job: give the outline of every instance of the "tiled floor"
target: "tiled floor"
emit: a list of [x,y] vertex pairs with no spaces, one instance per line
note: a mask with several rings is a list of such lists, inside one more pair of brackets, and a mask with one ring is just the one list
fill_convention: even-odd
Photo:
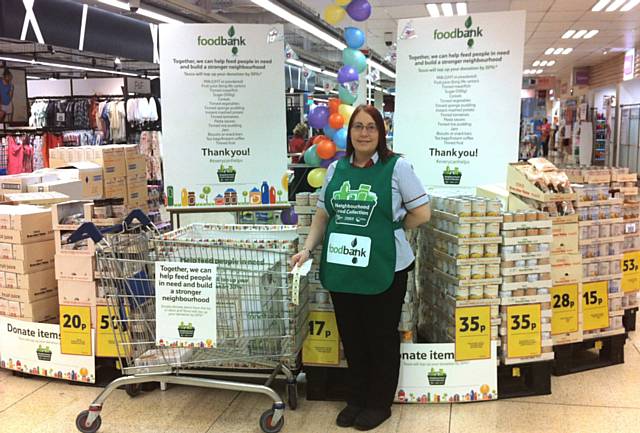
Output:
[[[480,433],[596,432],[601,433],[637,432],[640,418],[640,336],[635,332],[625,346],[626,364],[552,379],[553,395],[520,399],[450,405],[394,405],[392,418],[375,431],[379,432]],[[266,397],[246,393],[175,386],[164,392],[158,390],[142,394],[133,400],[119,389],[105,402],[100,433],[187,433],[260,432],[257,419],[271,405]],[[74,422],[77,413],[86,409],[99,390],[93,387],[80,386],[54,380],[17,377],[7,370],[0,370],[0,432],[23,433],[76,433]],[[285,411],[285,426],[282,432],[301,433],[326,433],[351,431],[335,427],[334,418],[343,405],[337,402],[316,402],[301,399],[298,411]]]

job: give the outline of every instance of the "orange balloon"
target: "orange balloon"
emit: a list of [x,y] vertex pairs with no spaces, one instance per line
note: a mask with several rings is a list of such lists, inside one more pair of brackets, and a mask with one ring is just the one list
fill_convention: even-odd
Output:
[[338,113],[339,107],[341,103],[339,98],[329,98],[328,103],[329,111],[331,114],[336,113]]
[[319,135],[313,138],[313,144],[319,144],[319,142],[327,140],[330,140],[327,136],[323,135]]
[[344,118],[338,113],[334,113],[330,115],[329,120],[328,122],[330,127],[334,129],[340,129],[343,127],[344,123]]
[[323,159],[329,159],[336,155],[336,145],[332,141],[328,140],[324,140],[317,144],[316,151],[319,157]]

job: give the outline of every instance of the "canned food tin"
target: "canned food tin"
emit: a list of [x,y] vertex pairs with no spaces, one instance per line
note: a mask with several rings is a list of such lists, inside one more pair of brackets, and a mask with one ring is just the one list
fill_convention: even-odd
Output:
[[457,236],[463,238],[469,238],[471,235],[471,224],[458,224],[457,227]]
[[483,298],[484,292],[483,286],[471,286],[469,290],[469,299],[475,300]]
[[486,206],[486,215],[489,216],[499,216],[501,211],[501,202],[498,200],[488,200]]
[[498,285],[486,285],[484,286],[483,297],[486,299],[494,299],[498,297],[499,287]]
[[500,232],[500,224],[498,223],[487,223],[485,229],[485,236],[488,237],[495,237],[499,236]]
[[470,291],[468,287],[457,287],[455,293],[456,300],[468,300],[469,298],[469,293]]
[[471,225],[471,237],[474,238],[480,238],[485,237],[486,231],[486,225],[483,223],[477,223]]
[[458,279],[463,280],[467,280],[471,279],[471,266],[469,265],[459,265],[457,271],[457,275]]
[[456,212],[458,216],[463,217],[467,217],[471,216],[472,210],[472,205],[470,200],[466,199],[460,199],[456,204]]
[[469,246],[470,250],[469,256],[472,258],[480,258],[483,256],[484,252],[484,248],[482,244],[476,244],[478,245],[473,245]]
[[486,278],[498,278],[500,275],[500,265],[496,264],[490,264],[485,266],[485,272]]
[[486,266],[483,264],[479,264],[477,265],[472,265],[471,268],[471,278],[474,279],[484,279],[486,275]]
[[478,200],[474,200],[471,204],[472,212],[472,216],[477,217],[479,217],[486,216],[487,210],[487,204],[485,200],[481,199],[476,199]]
[[470,247],[467,245],[459,245],[457,248],[457,252],[454,256],[459,259],[468,259],[470,255]]
[[484,246],[484,257],[497,257],[498,255],[498,245],[496,244],[487,244],[485,245]]

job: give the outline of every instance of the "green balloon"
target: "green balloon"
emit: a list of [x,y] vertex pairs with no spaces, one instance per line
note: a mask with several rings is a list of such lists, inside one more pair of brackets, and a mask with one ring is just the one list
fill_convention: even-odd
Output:
[[346,89],[342,87],[339,87],[339,97],[342,102],[348,105],[352,105],[356,100],[357,99],[357,95],[353,95]]
[[349,48],[345,48],[343,51],[343,64],[354,67],[359,73],[363,73],[366,69],[367,65],[365,56],[360,50]]

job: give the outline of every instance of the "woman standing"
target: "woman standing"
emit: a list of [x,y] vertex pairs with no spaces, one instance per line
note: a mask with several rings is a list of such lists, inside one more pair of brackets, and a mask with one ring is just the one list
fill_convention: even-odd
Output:
[[323,241],[323,251],[320,269],[323,286],[331,292],[338,328],[349,367],[349,393],[346,406],[338,415],[336,421],[341,428],[353,426],[360,430],[373,429],[389,418],[399,375],[400,337],[397,329],[407,284],[407,274],[414,266],[414,258],[403,229],[414,228],[430,220],[429,198],[409,163],[386,147],[384,120],[373,106],[360,105],[354,112],[349,122],[346,157],[329,166],[309,235],[301,251],[292,258],[292,264],[302,264],[309,258],[313,249]]

